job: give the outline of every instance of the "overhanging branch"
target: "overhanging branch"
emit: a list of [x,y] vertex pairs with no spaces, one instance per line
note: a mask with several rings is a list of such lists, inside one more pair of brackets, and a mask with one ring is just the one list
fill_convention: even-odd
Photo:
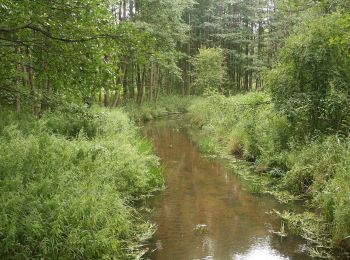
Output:
[[13,33],[17,31],[26,29],[30,29],[43,35],[48,38],[58,41],[69,43],[78,43],[90,41],[103,38],[108,39],[118,39],[119,37],[118,35],[106,34],[101,34],[88,37],[78,38],[68,38],[56,36],[49,32],[39,27],[34,25],[31,23],[27,23],[25,24],[17,27],[11,28],[1,28],[0,26],[0,32],[7,33]]

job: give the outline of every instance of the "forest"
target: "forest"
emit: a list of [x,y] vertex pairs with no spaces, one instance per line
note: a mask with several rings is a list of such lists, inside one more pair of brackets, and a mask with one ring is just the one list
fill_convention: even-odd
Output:
[[346,0],[23,0],[0,0],[0,259],[147,259],[147,244],[157,230],[157,226],[142,213],[153,210],[143,204],[166,187],[164,168],[151,140],[143,135],[141,129],[146,122],[177,116],[199,137],[193,139],[201,153],[244,163],[244,170],[235,169],[247,183],[251,194],[266,194],[285,204],[297,202],[303,205],[304,211],[275,211],[291,233],[296,234],[308,243],[308,256],[332,259],[347,259],[350,254],[350,1]]

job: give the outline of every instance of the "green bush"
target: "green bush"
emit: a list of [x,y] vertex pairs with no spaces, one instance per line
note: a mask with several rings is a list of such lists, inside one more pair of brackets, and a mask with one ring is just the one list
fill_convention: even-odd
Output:
[[339,142],[335,136],[326,138],[324,141],[316,141],[310,144],[303,146],[299,149],[296,147],[289,153],[287,165],[290,170],[286,173],[285,182],[289,189],[297,193],[307,195],[314,197],[317,193],[322,191],[326,185],[336,174],[338,164],[343,158],[344,148]]
[[336,136],[330,136],[322,140],[317,141],[290,152],[288,159],[288,166],[290,169],[286,174],[283,180],[286,188],[294,193],[308,197],[314,207],[320,210],[324,219],[329,223],[328,231],[332,240],[333,245],[344,247],[350,249],[350,243],[349,239],[350,233],[350,184],[349,145],[349,141],[340,139]]
[[336,133],[348,133],[350,121],[350,97],[349,93],[350,77],[350,58],[348,46],[346,42],[347,36],[346,24],[348,20],[347,15],[335,13],[334,14],[323,16],[311,21],[307,21],[302,25],[297,33],[288,38],[284,47],[281,52],[280,61],[274,69],[268,73],[267,81],[271,91],[273,100],[277,108],[286,115],[292,124],[295,132],[299,134],[300,138],[310,137],[319,132],[331,134]]
[[[0,258],[13,259],[39,258],[88,259],[134,259],[139,251],[139,245],[150,231],[151,226],[142,220],[133,206],[133,201],[146,195],[162,186],[162,178],[159,170],[157,157],[153,156],[150,144],[139,137],[135,128],[126,115],[118,111],[108,112],[106,111],[89,119],[89,124],[94,125],[94,135],[88,136],[90,132],[80,131],[73,135],[65,128],[73,118],[69,116],[66,120],[62,113],[58,115],[59,120],[52,126],[57,113],[47,115],[35,123],[35,127],[28,133],[24,133],[16,120],[4,128],[0,137],[0,208]],[[51,134],[52,128],[56,134]]]
[[86,136],[90,138],[94,137],[96,134],[97,127],[100,123],[98,119],[99,119],[99,114],[94,114],[90,111],[83,107],[73,104],[57,109],[51,113],[44,114],[43,118],[46,122],[46,126],[54,133],[63,135],[70,138],[76,138],[82,130]]

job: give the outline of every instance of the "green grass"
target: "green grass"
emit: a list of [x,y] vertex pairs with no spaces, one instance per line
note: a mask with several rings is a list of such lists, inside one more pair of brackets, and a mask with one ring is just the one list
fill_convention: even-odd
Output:
[[37,120],[28,115],[17,116],[6,110],[1,110],[0,148],[0,258],[7,259],[48,258],[77,259],[134,259],[142,253],[141,245],[152,233],[154,229],[151,224],[143,220],[134,205],[135,201],[149,195],[155,190],[162,187],[163,181],[157,157],[153,155],[150,143],[141,138],[135,126],[123,112],[115,110],[90,111],[80,108],[76,112],[58,111],[44,115],[42,119]]

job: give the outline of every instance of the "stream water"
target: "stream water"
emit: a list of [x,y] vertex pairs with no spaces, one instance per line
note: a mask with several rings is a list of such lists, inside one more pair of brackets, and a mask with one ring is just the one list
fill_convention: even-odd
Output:
[[310,259],[304,252],[305,246],[302,240],[296,236],[290,235],[282,239],[269,231],[272,227],[279,228],[281,222],[265,213],[273,209],[283,209],[281,205],[274,199],[268,196],[254,195],[246,191],[244,185],[237,176],[224,167],[220,162],[208,158],[201,154],[195,145],[189,138],[185,130],[176,127],[176,122],[168,120],[148,124],[144,129],[146,136],[153,141],[156,151],[164,167],[167,188],[154,198],[152,204],[154,211],[151,218],[157,225],[157,231],[150,243],[151,252],[148,258],[153,259],[174,259],[178,260],[207,259],[223,260],[228,259],[252,259],[256,260],[283,259]]

